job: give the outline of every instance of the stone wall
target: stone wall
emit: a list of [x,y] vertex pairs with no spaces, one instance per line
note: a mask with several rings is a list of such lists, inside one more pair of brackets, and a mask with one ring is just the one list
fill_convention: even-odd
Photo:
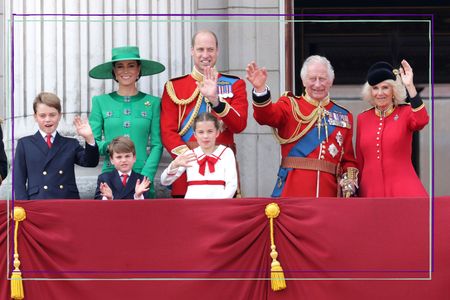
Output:
[[[6,56],[6,46],[9,42],[6,25],[11,11],[17,12],[130,13],[165,13],[228,14],[228,16],[198,16],[172,17],[163,22],[159,18],[149,22],[141,18],[118,19],[114,21],[98,18],[68,19],[64,21],[51,20],[47,23],[28,22],[15,32],[18,41],[15,61],[17,72],[14,82],[16,86],[15,101],[15,138],[34,133],[37,128],[30,112],[32,99],[40,90],[45,89],[56,92],[65,98],[63,106],[64,115],[60,128],[66,135],[75,136],[71,123],[75,114],[87,115],[90,110],[90,98],[94,95],[110,91],[115,88],[113,82],[93,80],[86,78],[89,68],[110,58],[111,47],[126,44],[138,44],[145,51],[143,56],[160,60],[168,67],[166,72],[152,79],[144,78],[139,81],[141,91],[161,95],[163,84],[167,79],[189,73],[192,67],[190,56],[190,38],[196,30],[206,28],[212,30],[218,34],[220,54],[217,65],[218,70],[245,78],[246,64],[253,60],[268,69],[270,86],[274,100],[284,91],[285,77],[283,66],[286,59],[284,49],[284,23],[281,17],[236,17],[231,14],[276,14],[283,13],[282,1],[268,0],[255,2],[226,0],[202,1],[196,0],[184,1],[181,6],[172,1],[153,1],[144,5],[142,1],[121,1],[100,2],[83,0],[77,1],[65,1],[62,7],[60,1],[6,0],[0,13],[8,12],[2,15],[1,30],[5,33],[1,42],[5,46],[0,48],[3,66],[0,72],[1,83],[0,116],[6,119],[3,125],[7,149],[10,157],[11,142],[11,124],[8,89],[11,83],[5,72],[10,66],[10,58]],[[280,157],[279,148],[268,126],[260,126],[254,121],[250,104],[247,130],[236,136],[243,194],[248,197],[256,196],[261,197],[270,196],[274,183]],[[450,195],[450,186],[443,182],[450,174],[445,152],[450,148],[449,130],[447,125],[450,89],[447,84],[435,88],[435,123],[434,132],[430,132],[431,124],[421,132],[421,177],[426,187],[430,189],[431,154],[430,149],[430,137],[434,134],[435,189],[436,195]],[[356,114],[365,109],[365,104],[359,100],[360,86],[334,86],[331,92],[332,97]],[[96,179],[100,171],[100,165],[97,169],[75,168],[82,198],[91,198],[95,189]],[[168,190],[159,186],[159,175],[170,161],[169,155],[164,151],[159,170],[155,180],[159,197],[168,197]],[[6,181],[0,189],[0,198],[9,198],[11,193],[10,181]],[[426,89],[422,93],[425,99],[430,92]],[[247,83],[247,90],[251,104],[250,87]],[[431,103],[427,102],[428,107],[431,114]]]

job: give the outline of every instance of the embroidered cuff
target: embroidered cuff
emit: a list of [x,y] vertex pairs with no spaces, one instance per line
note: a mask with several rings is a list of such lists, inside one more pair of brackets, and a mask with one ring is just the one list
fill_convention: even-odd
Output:
[[217,105],[218,106],[212,106],[214,105],[210,102],[208,102],[212,109],[218,114],[222,114],[226,108],[226,106],[227,102],[222,100],[222,99],[219,95],[218,100],[219,101]]
[[409,98],[410,103],[413,110],[413,111],[417,111],[421,109],[422,106],[423,108],[423,102],[419,94],[418,93],[415,97],[411,98]]
[[219,105],[212,109],[216,112],[216,113],[218,117],[222,118],[226,116],[230,110],[231,109],[231,105],[227,102],[225,101],[221,101]]
[[267,90],[267,93],[263,96],[257,96],[254,91],[252,92],[253,104],[254,106],[259,107],[263,107],[271,103],[271,95],[270,90]]

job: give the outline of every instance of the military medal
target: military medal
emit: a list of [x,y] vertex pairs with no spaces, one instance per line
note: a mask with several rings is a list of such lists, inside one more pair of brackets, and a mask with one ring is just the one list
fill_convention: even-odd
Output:
[[331,143],[328,148],[328,151],[333,158],[337,155],[339,151],[336,146],[332,143]]
[[339,130],[338,133],[336,135],[336,140],[340,147],[341,145],[342,147],[343,141],[343,136],[341,132]]
[[226,85],[226,89],[227,93],[226,94],[228,98],[232,98],[233,96],[232,90],[232,86],[230,85]]
[[328,123],[331,125],[346,128],[350,128],[349,119],[347,115],[342,114],[338,112],[330,112],[328,120]]
[[233,97],[232,88],[231,84],[225,81],[220,81],[222,82],[218,82],[218,94],[223,98],[229,98]]

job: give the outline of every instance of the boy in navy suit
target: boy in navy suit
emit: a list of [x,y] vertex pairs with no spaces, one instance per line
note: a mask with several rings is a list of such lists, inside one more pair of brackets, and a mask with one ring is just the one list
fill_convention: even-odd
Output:
[[150,182],[147,177],[137,173],[132,170],[134,164],[136,160],[136,152],[134,144],[128,137],[122,136],[114,138],[108,146],[108,150],[110,157],[110,161],[114,166],[116,170],[98,175],[97,187],[95,195],[95,199],[109,200],[118,199],[141,199],[148,198],[147,192],[150,186]]
[[80,145],[77,139],[62,136],[56,131],[61,117],[61,100],[54,94],[42,91],[35,99],[33,103],[34,117],[40,129],[33,135],[24,137],[18,140],[17,146],[14,158],[14,192],[16,200],[37,199],[80,199],[76,184],[74,168],[75,164],[85,167],[96,167],[99,160],[99,152],[90,126],[87,120],[83,120],[77,115],[74,120],[77,134],[84,138],[86,142],[85,149]]

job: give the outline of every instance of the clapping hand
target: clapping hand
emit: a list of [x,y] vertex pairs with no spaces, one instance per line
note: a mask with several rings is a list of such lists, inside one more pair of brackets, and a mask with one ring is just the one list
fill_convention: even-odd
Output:
[[106,200],[112,200],[113,198],[112,190],[111,189],[108,185],[107,183],[103,182],[101,184],[100,182],[100,187],[99,187],[101,195],[106,198],[108,199]]
[[151,181],[146,177],[144,177],[142,181],[142,183],[139,179],[136,181],[135,190],[135,197],[137,198],[141,198],[142,195],[150,189],[150,187]]
[[209,102],[211,102],[214,107],[218,104],[218,97],[217,86],[218,74],[216,70],[208,66],[208,67],[205,68],[204,73],[203,81],[201,82],[196,82],[199,90],[202,95],[207,98]]
[[76,128],[77,134],[81,136],[85,139],[88,144],[94,144],[95,142],[92,130],[87,119],[80,119],[82,118],[78,115],[74,117],[73,125],[74,124]]
[[266,86],[267,76],[267,72],[266,68],[259,68],[253,60],[252,62],[247,65],[246,71],[247,73],[246,78],[253,86],[256,92],[262,92],[265,90]]

